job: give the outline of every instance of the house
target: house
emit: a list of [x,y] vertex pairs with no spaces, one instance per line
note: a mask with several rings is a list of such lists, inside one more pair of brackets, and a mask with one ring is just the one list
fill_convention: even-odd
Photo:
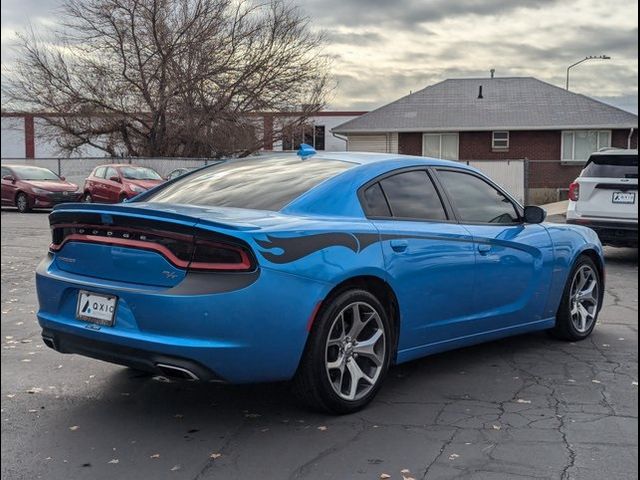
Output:
[[337,126],[331,132],[347,139],[347,150],[384,152],[426,156],[462,161],[485,160],[527,159],[527,179],[528,198],[531,203],[544,203],[558,200],[560,194],[573,181],[592,152],[605,147],[638,148],[638,116],[580,94],[576,94],[531,77],[499,78],[449,79],[431,86]]

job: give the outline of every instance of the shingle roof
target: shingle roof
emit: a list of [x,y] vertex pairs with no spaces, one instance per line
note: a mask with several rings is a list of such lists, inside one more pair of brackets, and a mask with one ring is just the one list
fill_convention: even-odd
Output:
[[[580,94],[571,92],[531,77],[450,79],[431,86],[335,127],[332,132],[340,134],[374,132],[505,130],[527,130],[581,128],[630,128],[638,126],[638,116]],[[483,87],[483,99],[478,98],[480,85]]]

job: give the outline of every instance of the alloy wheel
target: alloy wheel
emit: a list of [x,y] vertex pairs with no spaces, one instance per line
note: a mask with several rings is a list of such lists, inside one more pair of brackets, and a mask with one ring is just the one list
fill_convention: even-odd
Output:
[[357,401],[366,396],[376,384],[383,370],[386,353],[386,337],[382,321],[377,311],[370,305],[364,302],[355,302],[346,306],[334,319],[330,328],[325,350],[325,368],[331,385],[336,394],[343,399],[351,401]]
[[587,333],[593,325],[598,312],[600,300],[600,293],[598,279],[598,275],[590,265],[582,265],[575,273],[572,281],[570,293],[570,314],[573,325],[579,333]]

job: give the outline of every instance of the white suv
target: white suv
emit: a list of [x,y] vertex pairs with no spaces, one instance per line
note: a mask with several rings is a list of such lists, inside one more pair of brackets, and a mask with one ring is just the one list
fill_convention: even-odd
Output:
[[567,213],[567,223],[585,225],[596,231],[603,244],[620,247],[638,247],[638,150],[616,150],[610,149],[597,152],[592,154],[580,176],[569,188],[569,205]]

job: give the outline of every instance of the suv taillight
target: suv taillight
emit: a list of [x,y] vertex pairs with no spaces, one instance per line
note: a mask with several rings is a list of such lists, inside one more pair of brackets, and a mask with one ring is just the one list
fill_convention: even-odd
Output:
[[569,200],[576,202],[579,200],[580,194],[580,184],[576,182],[575,182],[570,185],[569,190]]

